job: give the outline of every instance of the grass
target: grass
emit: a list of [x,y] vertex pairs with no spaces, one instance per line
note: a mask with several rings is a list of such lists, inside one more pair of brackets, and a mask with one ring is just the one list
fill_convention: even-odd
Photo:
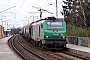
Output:
[[71,36],[84,37],[90,37],[90,26],[89,28],[83,27],[77,27],[73,25],[69,24],[67,26],[67,36]]

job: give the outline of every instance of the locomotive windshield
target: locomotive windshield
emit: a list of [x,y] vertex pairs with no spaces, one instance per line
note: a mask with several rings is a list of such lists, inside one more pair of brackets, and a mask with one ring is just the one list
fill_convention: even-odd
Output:
[[63,23],[61,22],[47,22],[47,28],[50,29],[57,29],[62,30],[63,28]]

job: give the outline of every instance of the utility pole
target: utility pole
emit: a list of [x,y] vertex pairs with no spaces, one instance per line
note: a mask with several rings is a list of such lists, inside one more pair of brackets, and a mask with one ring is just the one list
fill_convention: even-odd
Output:
[[[0,13],[4,13],[4,12],[13,8],[17,6],[13,6],[4,10],[0,11]],[[1,22],[2,27],[3,25],[3,15],[1,15],[1,20],[0,18]],[[15,16],[16,18],[16,14],[15,12]],[[11,11],[10,13],[12,13]]]
[[[35,18],[34,13],[40,13],[38,12],[27,12],[33,14],[33,16],[30,16],[31,17],[27,19],[29,19],[32,17],[33,17],[33,23],[34,21],[34,16]],[[36,15],[36,17],[37,17],[37,16]]]
[[58,5],[57,0],[56,1],[56,18],[58,18]]
[[55,14],[51,12],[46,11],[48,10],[43,9],[42,10],[40,6],[40,8],[32,6],[33,7],[37,9],[39,9],[40,13],[40,19],[42,19],[42,12],[44,11],[51,14]]
[[[32,21],[34,22],[35,17],[39,17],[37,16],[33,16],[35,15],[31,16],[30,17],[30,18],[26,17],[27,18],[31,20],[34,20]],[[37,13],[35,12],[27,12],[30,13]],[[32,17],[32,19],[31,18]]]
[[3,27],[3,15],[1,15],[1,24]]
[[42,19],[42,12],[41,7],[39,11],[40,11],[40,19]]
[[34,15],[33,17],[33,23],[34,21]]
[[[24,26],[30,23],[29,22],[30,20],[21,20],[24,21]],[[28,22],[28,23],[27,22]]]
[[7,21],[7,30],[8,28],[8,19]]

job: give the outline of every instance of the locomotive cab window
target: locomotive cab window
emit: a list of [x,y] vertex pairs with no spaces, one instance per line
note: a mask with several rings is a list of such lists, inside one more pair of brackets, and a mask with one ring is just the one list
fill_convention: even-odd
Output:
[[43,28],[43,24],[41,24],[41,28]]
[[47,28],[50,29],[58,29],[62,30],[63,28],[63,22],[47,22]]

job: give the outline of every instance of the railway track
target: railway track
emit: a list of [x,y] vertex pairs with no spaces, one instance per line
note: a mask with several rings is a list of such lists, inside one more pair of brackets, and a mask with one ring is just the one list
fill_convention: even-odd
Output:
[[[42,49],[38,47],[31,44],[31,43],[27,42],[22,38],[22,36],[19,35],[17,35],[17,37],[16,38],[14,37],[13,39],[10,40],[13,40],[13,42],[14,44],[17,44],[18,47],[17,48],[20,46],[22,47],[22,49],[19,49],[20,52],[22,53],[19,53],[20,56],[22,55],[22,59],[24,59],[24,60],[30,60],[31,59],[31,60],[89,60],[89,58],[86,58],[86,56],[84,57],[84,56],[79,56],[79,55],[76,54],[75,56],[75,53],[68,52],[66,53],[66,51],[63,51],[63,52],[51,52],[51,51],[48,51],[44,49]],[[35,56],[32,56],[32,57],[34,57],[34,58],[31,58],[31,54]],[[25,50],[29,52],[25,52]],[[20,51],[23,50],[23,52]],[[25,54],[28,54],[25,56]],[[71,53],[72,55],[69,54]],[[23,52],[25,52],[24,54]],[[78,55],[79,57],[77,57]],[[14,42],[17,42],[17,43]],[[16,47],[16,45],[15,46]],[[18,50],[18,49],[17,49]],[[24,49],[24,50],[23,49]],[[21,54],[21,55],[20,55]]]
[[45,60],[47,59],[43,57],[34,52],[22,45],[20,41],[18,39],[18,43],[25,49],[29,52],[40,58],[41,60]]
[[16,52],[17,53],[19,53],[17,54],[23,58],[23,59],[28,60],[28,58],[26,57],[16,48],[14,43],[15,35],[14,38],[13,38],[11,43],[12,47]]
[[[18,38],[15,35],[12,39],[9,40],[9,42],[8,42],[10,44],[9,46],[24,60],[47,60],[46,59],[40,56],[41,56],[29,50],[28,48],[25,47],[19,42]],[[10,41],[11,40],[11,41]],[[11,43],[11,44],[10,44]],[[21,47],[20,47],[21,46]]]
[[70,60],[90,60],[90,57],[85,56],[80,54],[78,54],[71,52],[67,51],[63,51],[61,52],[55,52],[56,55],[60,55],[68,57],[72,57],[71,58]]
[[[59,54],[54,53],[55,52],[48,51],[43,49],[43,50],[40,48],[35,46],[31,46],[32,44],[29,43],[24,40],[23,39],[22,37],[21,40],[23,41],[22,44],[24,41],[25,45],[25,46],[28,45],[27,48],[31,49],[32,51],[31,47],[33,48],[34,47],[34,49],[37,49],[37,52],[36,50],[32,50],[34,51],[39,54],[45,57],[49,60],[56,60],[54,59],[58,60],[62,59],[63,60],[78,60],[78,58],[73,57],[69,55],[65,56],[67,54],[62,53],[64,54],[60,54],[62,52],[59,52]],[[38,53],[38,52],[39,52],[40,53]]]
[[46,50],[40,48],[31,44],[31,43],[26,42],[22,37],[20,42],[23,43],[24,42],[23,46],[24,45],[25,46],[30,50],[31,50],[36,53],[46,58],[46,60],[67,60],[64,58],[60,57],[53,54],[51,54]]
[[90,57],[88,56],[87,56],[80,54],[71,52],[67,51],[69,52],[65,51],[63,51],[61,52],[75,57],[76,57],[83,60],[90,60]]

